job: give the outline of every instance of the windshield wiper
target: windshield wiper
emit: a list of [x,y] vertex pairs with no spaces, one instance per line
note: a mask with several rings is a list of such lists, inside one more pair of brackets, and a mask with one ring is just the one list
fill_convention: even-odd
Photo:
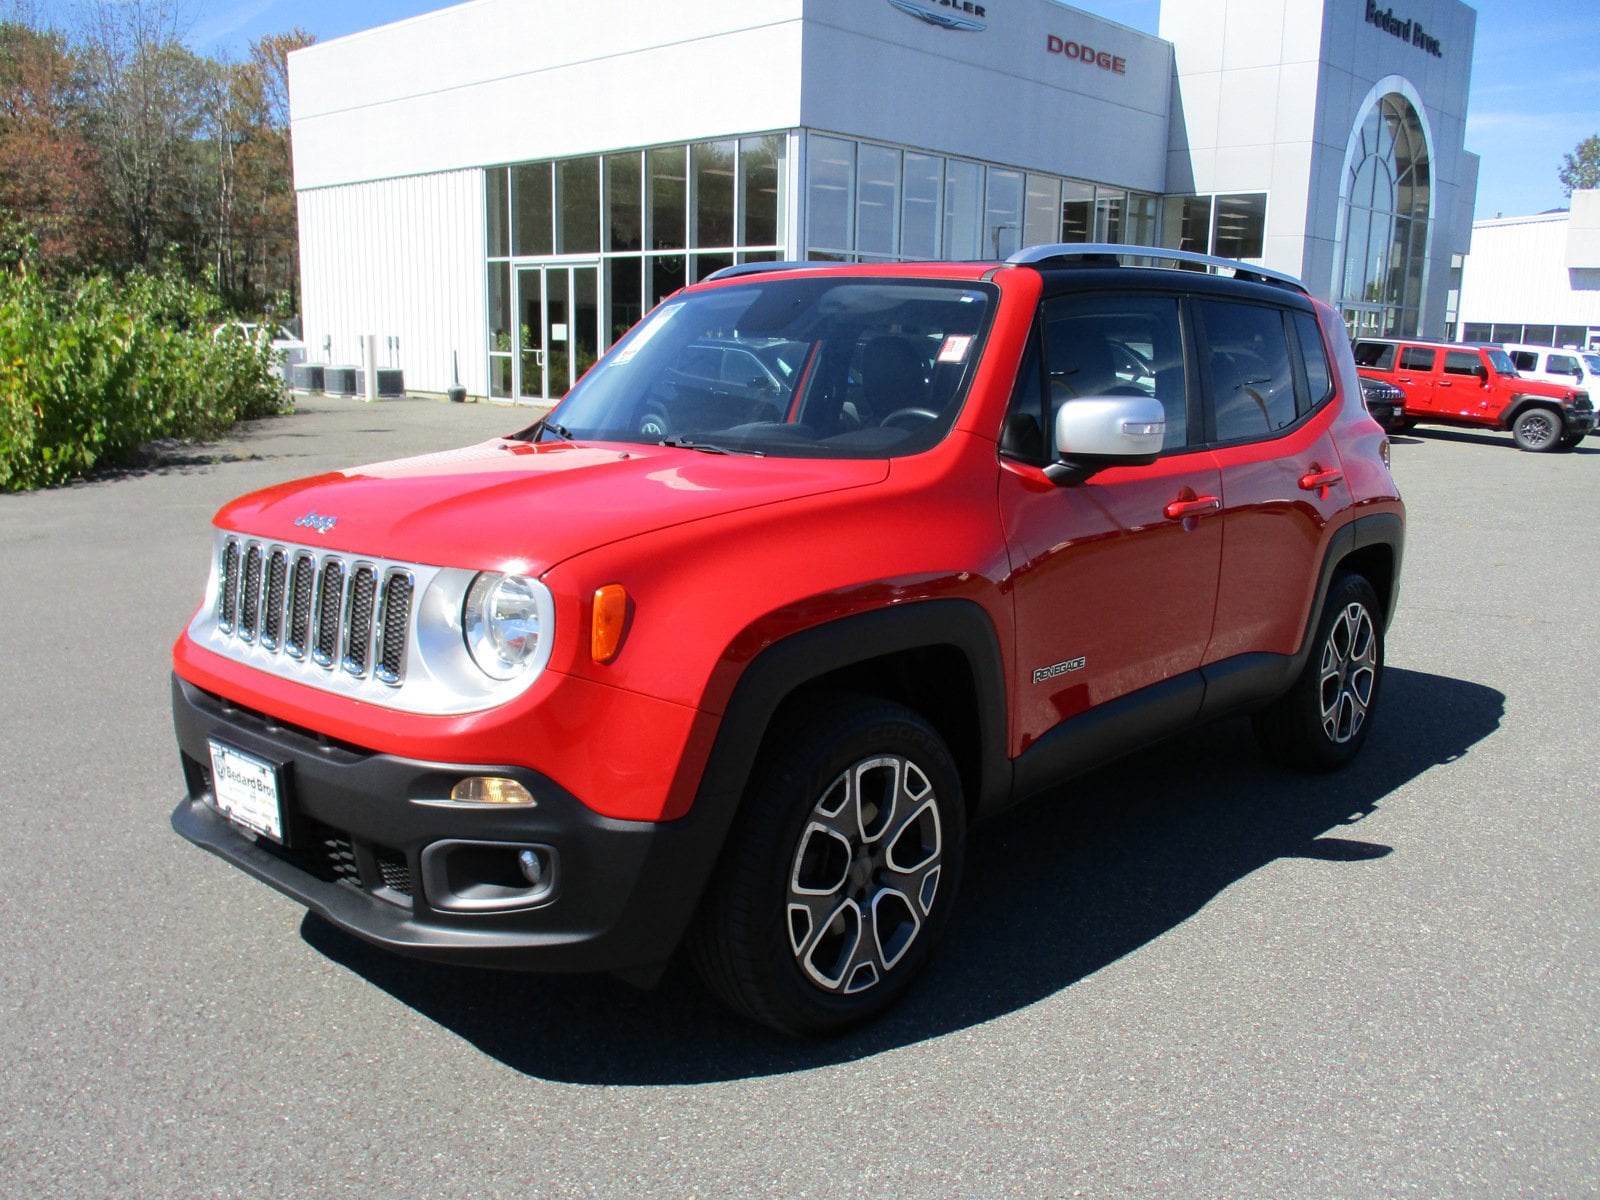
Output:
[[555,434],[557,438],[570,444],[575,444],[576,440],[573,434],[563,425],[551,420],[548,416],[536,424],[530,431],[535,433],[534,441],[543,441],[543,432],[548,431]]
[[708,454],[765,457],[765,452],[752,449],[726,447],[710,443],[694,441],[686,438],[664,437],[657,443],[664,446],[689,449]]

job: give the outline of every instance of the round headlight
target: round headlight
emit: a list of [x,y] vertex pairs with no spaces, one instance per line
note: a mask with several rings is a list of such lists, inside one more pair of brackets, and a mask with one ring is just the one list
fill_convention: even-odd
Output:
[[536,583],[521,576],[482,572],[472,583],[463,605],[463,632],[469,652],[479,668],[493,679],[508,680],[518,675],[536,657],[542,633]]

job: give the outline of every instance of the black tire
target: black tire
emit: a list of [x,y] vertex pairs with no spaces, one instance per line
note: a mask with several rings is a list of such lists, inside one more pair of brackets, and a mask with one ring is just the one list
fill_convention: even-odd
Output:
[[1575,448],[1582,442],[1584,435],[1581,433],[1567,433],[1559,440],[1558,449],[1562,451],[1568,451]]
[[1266,755],[1285,766],[1325,772],[1345,767],[1359,752],[1369,732],[1380,696],[1384,654],[1382,615],[1375,591],[1363,576],[1342,573],[1332,580],[1305,667],[1289,691],[1253,717],[1256,737]]
[[764,752],[687,942],[692,963],[710,990],[729,1007],[750,1019],[793,1035],[833,1034],[873,1018],[898,1001],[928,960],[954,903],[964,855],[965,817],[958,770],[941,737],[917,713],[896,703],[841,694],[809,707],[790,720],[782,742]]
[[1513,422],[1512,431],[1515,443],[1519,449],[1532,452],[1543,452],[1555,450],[1563,435],[1563,423],[1558,413],[1544,407],[1530,407],[1518,415]]

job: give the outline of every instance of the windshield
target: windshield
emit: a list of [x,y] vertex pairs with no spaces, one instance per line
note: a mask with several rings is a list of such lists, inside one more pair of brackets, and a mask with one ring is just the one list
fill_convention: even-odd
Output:
[[1506,376],[1518,376],[1517,370],[1509,355],[1501,349],[1487,349],[1485,352],[1496,373]]
[[1600,354],[1592,353],[1585,353],[1580,356],[1586,367],[1588,372],[1592,374],[1600,374]]
[[[944,281],[762,276],[745,283],[683,294],[659,306],[601,359],[551,414],[547,426],[558,437],[631,443],[684,445],[703,450],[804,457],[879,458],[921,452],[938,442],[953,425],[975,367],[994,301],[993,285]],[[526,436],[544,436],[537,425]]]

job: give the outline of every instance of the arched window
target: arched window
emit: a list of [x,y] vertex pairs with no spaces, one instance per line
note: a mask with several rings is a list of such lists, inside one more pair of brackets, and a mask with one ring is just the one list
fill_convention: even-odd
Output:
[[1352,335],[1415,335],[1419,329],[1430,206],[1430,163],[1426,137],[1415,109],[1403,95],[1383,95],[1369,110],[1353,140],[1345,196],[1346,214],[1340,302]]

